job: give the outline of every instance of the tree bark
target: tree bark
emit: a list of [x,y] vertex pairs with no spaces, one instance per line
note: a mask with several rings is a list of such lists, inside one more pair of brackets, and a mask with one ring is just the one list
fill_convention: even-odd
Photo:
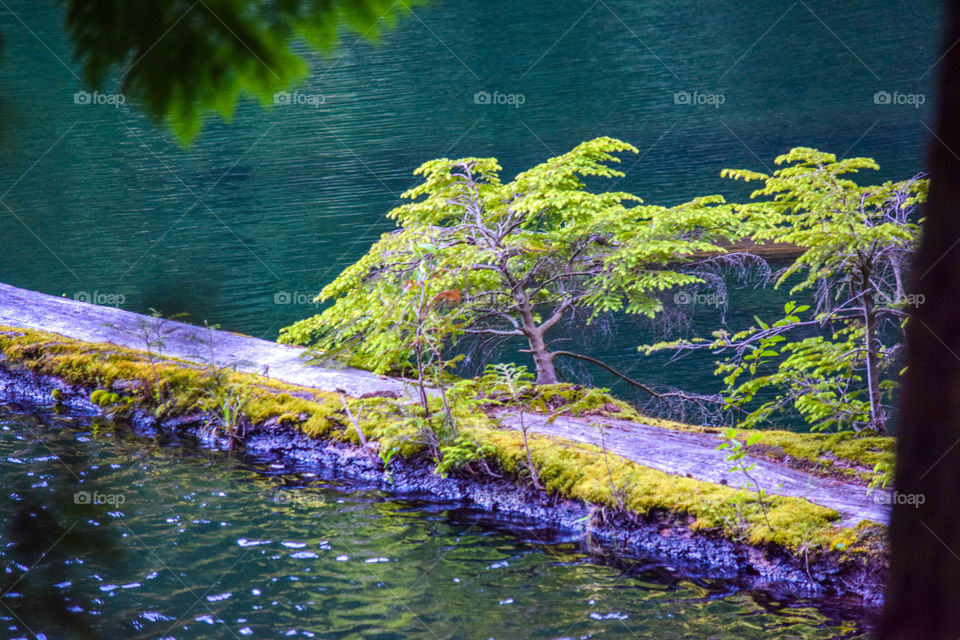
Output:
[[898,493],[923,496],[923,504],[916,506],[895,500],[890,528],[891,566],[880,636],[884,640],[935,640],[960,637],[960,479],[960,292],[960,127],[960,0],[946,2],[946,23],[939,66],[938,97],[934,134],[929,138],[927,162],[931,182],[921,243],[914,269],[912,291],[925,295],[925,302],[912,311],[907,327],[907,360],[901,422],[898,428],[895,486]]
[[885,415],[881,400],[879,381],[879,359],[877,349],[877,320],[872,293],[869,289],[870,285],[869,274],[864,273],[862,282],[865,331],[865,340],[867,379],[871,418],[871,427],[876,429],[883,434],[887,434]]
[[545,384],[556,384],[558,380],[554,364],[554,354],[547,349],[543,336],[543,332],[536,328],[526,335],[534,361],[537,375],[536,380],[536,384],[540,385]]
[[553,362],[554,354],[549,352],[544,337],[545,329],[536,324],[533,314],[533,310],[528,300],[525,296],[518,301],[522,332],[527,339],[531,354],[533,358],[536,370],[536,384],[556,384],[558,380]]

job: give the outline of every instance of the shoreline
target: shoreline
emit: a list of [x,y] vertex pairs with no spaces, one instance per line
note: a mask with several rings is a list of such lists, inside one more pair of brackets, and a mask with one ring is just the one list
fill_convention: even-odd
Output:
[[[209,367],[212,351],[218,364],[246,362],[251,370],[268,372],[265,378],[323,392],[342,393],[354,398],[382,396],[415,401],[412,381],[387,377],[333,363],[318,366],[308,365],[300,358],[306,350],[225,331],[214,331],[180,322],[153,318],[110,307],[103,307],[22,289],[0,283],[0,327],[6,325],[59,334],[86,343],[106,343],[141,350],[144,344],[143,326],[158,326],[166,333],[162,353],[165,358]],[[727,473],[726,454],[716,449],[721,440],[717,429],[681,424],[639,415],[627,405],[610,397],[609,411],[589,411],[583,416],[556,415],[550,419],[527,412],[533,432],[592,445],[599,444],[598,426],[604,430],[611,451],[641,465],[675,475],[738,487],[746,486],[745,478]],[[855,526],[863,521],[886,522],[890,507],[867,497],[864,478],[876,464],[878,454],[857,452],[859,459],[845,459],[843,446],[831,448],[823,435],[815,434],[799,435],[781,431],[766,433],[763,440],[748,451],[756,466],[754,475],[765,488],[776,488],[780,494],[801,497],[840,512],[845,526]],[[828,469],[818,469],[809,443],[822,447],[833,462]],[[515,413],[496,411],[490,413],[499,424],[517,427]],[[869,444],[886,444],[892,458],[892,439],[873,439]],[[831,475],[829,471],[848,472]]]
[[[726,517],[755,506],[716,448],[715,430],[633,416],[625,404],[602,400],[605,411],[560,416],[553,422],[529,412],[538,475],[546,473],[545,492],[529,482],[510,411],[479,410],[477,430],[494,445],[479,467],[468,464],[441,477],[423,448],[409,447],[398,454],[380,458],[375,451],[388,443],[378,426],[406,407],[405,382],[353,369],[309,367],[299,360],[299,350],[244,336],[171,323],[181,335],[161,356],[129,348],[131,329],[151,319],[118,309],[99,307],[0,285],[0,398],[28,412],[58,411],[86,418],[102,416],[129,423],[138,435],[178,434],[202,440],[209,446],[226,447],[230,439],[209,437],[208,417],[201,402],[210,367],[203,357],[203,339],[216,340],[218,361],[237,360],[263,349],[272,374],[276,365],[287,379],[230,373],[255,389],[258,404],[251,411],[240,438],[246,455],[271,460],[291,471],[303,469],[350,479],[401,498],[453,505],[485,514],[493,523],[523,521],[552,530],[590,550],[609,551],[686,575],[728,579],[744,588],[759,588],[873,611],[882,604],[887,559],[882,526],[868,521],[886,509],[857,497],[866,486],[810,473],[752,454],[770,487],[779,529],[765,529],[755,512],[731,531]],[[350,425],[341,404],[341,392],[372,416],[362,426],[372,449],[352,435],[361,429]],[[814,486],[838,511],[811,502],[782,488],[787,480]],[[151,399],[152,367],[179,385],[164,404]],[[641,474],[640,486],[629,486],[631,502],[619,496],[611,474],[611,463],[619,474]],[[818,527],[819,537],[799,537],[789,529],[794,522]],[[609,436],[601,450],[593,440],[598,423]],[[128,347],[117,346],[109,338],[122,336]],[[605,463],[593,477],[584,468]],[[549,389],[561,403],[564,390]],[[782,494],[775,494],[773,481],[780,481]],[[733,513],[727,500],[740,500]]]
[[[828,608],[856,613],[860,619],[870,621],[882,605],[884,568],[841,567],[826,558],[812,560],[807,567],[801,559],[780,549],[763,548],[714,535],[691,531],[681,514],[657,513],[638,518],[625,514],[604,514],[600,506],[560,496],[551,496],[510,478],[438,476],[429,466],[415,460],[394,458],[388,472],[374,464],[359,446],[330,439],[322,440],[308,437],[291,427],[254,428],[244,435],[244,448],[233,453],[256,462],[272,464],[274,474],[312,472],[321,480],[343,480],[360,489],[381,491],[393,498],[465,510],[487,524],[518,532],[536,531],[546,536],[548,543],[575,543],[585,553],[611,563],[624,562],[680,578],[723,580],[741,590],[764,590],[786,599],[811,598]],[[89,390],[0,361],[0,397],[14,413],[51,413],[89,421],[101,417],[100,408],[89,400]],[[204,446],[227,450],[227,439],[204,436],[204,416],[201,412],[168,420],[158,420],[148,411],[138,408],[127,422],[134,434],[140,437],[172,436],[194,440]]]

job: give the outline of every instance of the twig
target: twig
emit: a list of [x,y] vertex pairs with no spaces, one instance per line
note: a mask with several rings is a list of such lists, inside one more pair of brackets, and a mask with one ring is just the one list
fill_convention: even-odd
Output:
[[349,407],[343,394],[338,394],[344,409],[349,419],[354,426],[362,447],[367,455],[378,468],[381,463],[380,457],[371,449],[365,436],[360,426],[359,420],[360,412],[355,416]]

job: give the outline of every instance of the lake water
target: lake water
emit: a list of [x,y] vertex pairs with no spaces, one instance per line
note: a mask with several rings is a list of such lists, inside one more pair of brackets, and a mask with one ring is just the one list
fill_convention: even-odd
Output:
[[0,483],[10,491],[0,497],[0,636],[57,638],[203,638],[478,639],[711,639],[716,640],[865,638],[867,631],[848,615],[827,611],[812,601],[787,601],[762,591],[737,591],[720,580],[695,580],[638,570],[629,560],[621,570],[593,563],[573,545],[538,542],[536,535],[509,535],[479,523],[471,514],[389,499],[386,495],[303,475],[284,475],[268,466],[171,442],[159,443],[134,436],[126,428],[107,423],[85,424],[0,413]]
[[[155,308],[257,336],[275,338],[279,328],[316,311],[309,299],[391,225],[383,218],[414,180],[411,173],[422,161],[441,156],[497,156],[507,177],[600,134],[618,137],[637,145],[642,154],[625,160],[626,177],[619,186],[655,203],[671,205],[712,191],[743,198],[744,187],[718,178],[722,167],[766,168],[776,155],[798,145],[877,158],[883,169],[876,179],[904,178],[920,170],[937,55],[938,3],[931,0],[870,3],[800,2],[632,2],[628,0],[499,2],[483,4],[438,2],[407,17],[376,46],[347,35],[336,55],[312,59],[313,75],[298,91],[323,98],[322,105],[288,104],[265,111],[251,102],[242,103],[231,125],[211,119],[194,145],[184,150],[146,120],[135,106],[76,105],[72,95],[81,88],[61,26],[62,12],[51,3],[10,0],[0,10],[5,55],[0,70],[0,191],[5,208],[0,208],[0,281],[59,295],[93,297],[139,311]],[[664,369],[660,360],[641,360],[634,347],[660,335],[642,323],[621,320],[609,331],[570,332],[577,348],[605,358],[638,378],[706,391],[717,388],[708,356]],[[757,314],[773,317],[781,307],[784,296],[750,291],[731,297],[728,319],[736,328]],[[695,327],[707,332],[720,319],[716,309],[697,308]],[[923,105],[895,104],[912,95],[922,95]],[[589,382],[587,369],[568,369],[567,374]],[[877,91],[891,95],[890,104],[877,104]]]

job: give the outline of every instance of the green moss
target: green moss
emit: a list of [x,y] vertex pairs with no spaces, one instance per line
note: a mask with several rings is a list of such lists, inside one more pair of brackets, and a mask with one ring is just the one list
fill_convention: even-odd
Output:
[[840,474],[867,481],[872,479],[876,467],[892,469],[895,457],[895,441],[894,437],[859,436],[851,432],[829,434],[815,433],[797,433],[785,431],[764,431],[759,443],[750,448],[750,453],[775,460],[792,462],[796,465],[832,474]]
[[[156,386],[155,371],[163,391],[163,415],[174,415],[196,411],[208,390],[214,382],[208,368],[184,361],[154,356],[153,364],[144,352],[104,343],[84,343],[55,334],[27,329],[0,327],[0,349],[7,358],[42,374],[51,375],[76,385],[96,388],[91,397],[95,404],[106,406],[119,400],[111,389],[119,383],[136,391],[138,403],[145,405],[157,402],[152,392]],[[309,437],[327,436],[331,428],[331,416],[342,410],[338,395],[259,378],[251,373],[229,373],[226,384],[251,384],[255,391],[244,413],[255,423],[262,423],[273,417],[287,416],[288,421],[295,420],[298,427]]]
[[117,393],[101,389],[97,389],[90,394],[90,401],[94,404],[102,408],[107,407],[120,401],[120,397]]
[[[809,550],[833,550],[849,548],[857,536],[852,530],[835,526],[840,516],[836,511],[794,497],[767,496],[768,518],[772,527],[768,527],[754,495],[747,491],[675,475],[643,466],[592,446],[544,436],[530,436],[531,453],[540,480],[548,491],[600,505],[616,508],[622,506],[640,515],[664,511],[692,518],[688,525],[695,530],[713,531],[757,545],[773,543],[794,551]],[[503,470],[518,475],[525,473],[527,461],[521,434],[511,430],[473,432],[474,438],[494,446],[496,461]]]
[[534,387],[535,391],[524,401],[528,408],[538,409],[545,412],[577,416],[590,415],[605,415],[629,420],[641,418],[640,414],[628,404],[613,397],[607,389],[584,387],[567,383],[541,385]]
[[[137,383],[138,393],[145,398],[156,385],[154,369],[145,353],[106,343],[86,343],[69,339],[59,335],[40,331],[0,327],[0,349],[7,358],[39,373],[53,376],[75,385],[111,390],[116,383]],[[163,358],[156,366],[161,385],[179,408],[195,406],[205,386],[202,368],[196,365]]]
[[245,411],[247,417],[253,424],[262,424],[273,418],[278,418],[278,423],[284,426],[294,426],[306,435],[315,438],[330,436],[333,429],[341,425],[341,421],[336,418],[338,412],[343,412],[337,395],[318,392],[310,399],[295,396],[286,392],[276,393],[268,387],[256,390]]
[[647,425],[678,431],[683,431],[696,433],[717,434],[722,433],[722,430],[715,427],[699,425],[695,425],[637,414],[640,416],[634,420]]

